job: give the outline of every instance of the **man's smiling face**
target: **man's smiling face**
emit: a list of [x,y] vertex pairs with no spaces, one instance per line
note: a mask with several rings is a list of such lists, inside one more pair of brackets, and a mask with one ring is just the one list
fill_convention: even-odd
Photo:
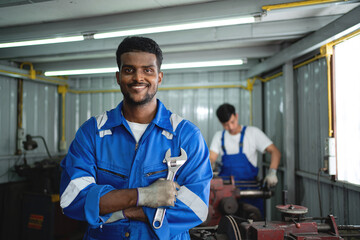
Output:
[[155,96],[159,85],[161,84],[163,73],[159,71],[156,55],[151,53],[143,52],[126,52],[121,55],[121,65],[120,72],[116,73],[118,83],[124,96],[124,100],[127,104],[134,105],[143,105],[156,100]]

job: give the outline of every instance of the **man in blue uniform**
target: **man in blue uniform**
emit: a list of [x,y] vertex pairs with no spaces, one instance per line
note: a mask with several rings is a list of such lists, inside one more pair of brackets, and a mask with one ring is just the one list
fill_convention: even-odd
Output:
[[[84,239],[190,239],[188,230],[207,220],[209,190],[212,174],[208,149],[199,129],[190,122],[169,111],[155,96],[164,74],[160,71],[162,60],[162,53],[157,43],[148,38],[138,37],[124,38],[116,53],[119,70],[116,74],[117,81],[120,86],[124,99],[116,108],[88,120],[79,128],[66,156],[61,164],[63,168],[60,191],[60,203],[64,213],[72,218],[89,222]],[[167,164],[163,162],[166,153],[170,148],[172,158],[181,155],[180,147],[187,153],[187,160],[178,171],[173,182],[165,179],[168,171]],[[157,207],[166,207],[166,212],[162,225],[159,229],[155,229],[152,224]]]
[[[280,162],[281,155],[278,149],[268,137],[259,129],[253,126],[243,126],[238,123],[238,116],[233,105],[225,103],[218,107],[216,114],[224,129],[223,131],[218,131],[214,136],[210,148],[210,160],[212,164],[216,162],[219,153],[221,157],[221,169],[218,175],[224,177],[234,176],[235,180],[242,181],[256,180],[258,174],[257,159],[257,152],[263,153],[267,152],[271,154],[271,161],[269,170],[264,180],[268,187],[274,187],[278,181],[276,174],[278,166]],[[263,215],[263,204],[262,199],[257,199],[253,200],[243,200],[258,207]]]

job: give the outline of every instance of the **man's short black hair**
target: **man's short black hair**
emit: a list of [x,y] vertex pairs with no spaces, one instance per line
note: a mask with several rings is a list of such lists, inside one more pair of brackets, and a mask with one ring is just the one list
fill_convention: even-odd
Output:
[[221,123],[225,123],[229,121],[230,117],[234,114],[235,116],[235,107],[232,105],[228,103],[225,103],[221,105],[217,108],[216,114],[218,118]]
[[160,72],[160,68],[162,63],[163,57],[162,52],[158,44],[153,40],[149,38],[135,36],[131,37],[126,37],[119,45],[116,54],[117,63],[119,70],[121,66],[121,56],[123,53],[132,52],[145,52],[155,54],[157,59],[158,69]]

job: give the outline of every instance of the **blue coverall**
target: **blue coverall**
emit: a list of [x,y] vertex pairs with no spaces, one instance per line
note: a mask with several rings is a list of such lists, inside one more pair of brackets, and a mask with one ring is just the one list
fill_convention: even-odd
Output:
[[[157,112],[155,117],[149,125],[143,135],[137,143],[121,111],[122,107],[122,102],[115,108],[96,117],[92,117],[79,128],[66,156],[61,163],[62,173],[60,192],[61,199],[60,203],[64,213],[71,218],[87,221],[89,226],[83,239],[190,239],[188,230],[200,224],[207,219],[210,184],[212,173],[208,149],[199,129],[192,123],[167,110],[161,102],[157,99]],[[152,226],[156,208],[142,207],[149,221],[147,223],[139,221],[124,219],[110,223],[105,223],[112,214],[99,215],[99,198],[112,190],[135,188],[148,186],[160,178],[167,178],[167,166],[163,161],[166,151],[171,148],[171,156],[180,156],[180,147],[186,151],[188,159],[177,173],[175,179],[181,187],[174,207],[167,208],[166,214],[161,228],[156,230]]]

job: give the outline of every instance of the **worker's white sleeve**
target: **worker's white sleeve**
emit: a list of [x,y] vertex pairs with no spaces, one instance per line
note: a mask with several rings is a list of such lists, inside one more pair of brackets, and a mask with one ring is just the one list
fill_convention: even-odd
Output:
[[253,135],[252,135],[255,140],[256,148],[259,152],[264,153],[266,148],[272,144],[274,144],[273,143],[269,137],[262,131],[258,128],[253,126],[251,130]]
[[219,131],[215,133],[211,142],[210,147],[210,151],[212,151],[218,154],[222,153],[221,147],[221,143],[222,131]]

